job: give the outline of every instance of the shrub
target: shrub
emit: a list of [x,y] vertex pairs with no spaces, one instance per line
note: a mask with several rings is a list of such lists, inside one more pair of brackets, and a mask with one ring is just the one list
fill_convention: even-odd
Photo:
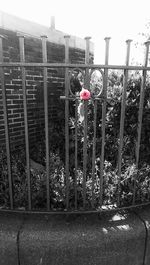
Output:
[[[149,200],[150,188],[150,166],[144,164],[138,171],[134,164],[126,165],[121,175],[120,204],[122,206],[127,206],[131,204],[133,199],[134,182],[135,180],[136,192],[136,203],[146,202]],[[51,208],[54,210],[64,210],[66,206],[66,190],[64,166],[58,154],[50,153],[50,198]],[[18,209],[27,209],[28,200],[27,197],[27,190],[28,192],[26,173],[26,167],[24,161],[24,154],[18,160],[18,155],[13,155],[12,160],[13,191],[14,195],[14,206]],[[117,202],[118,178],[117,171],[109,161],[105,161],[104,165],[103,182],[103,205],[111,205],[116,206]],[[46,210],[46,169],[38,170],[31,168],[31,180],[32,202],[32,208]],[[100,187],[99,159],[97,159],[95,166],[94,184],[92,192],[92,178],[90,173],[86,182],[86,210],[91,209],[92,205],[92,197],[94,200],[94,208],[99,209]],[[9,208],[9,191],[7,167],[5,157],[2,158],[2,153],[1,156],[1,167],[3,170],[0,175],[0,206],[4,208]],[[76,187],[77,191],[77,206],[79,210],[83,209],[83,174],[82,170],[78,170]],[[73,210],[75,207],[75,180],[73,176],[69,176],[69,208]]]
[[[150,150],[150,84],[146,85],[145,91],[143,115],[143,121],[140,151],[139,168],[137,169],[135,165],[135,148],[137,137],[137,131],[141,78],[132,77],[128,82],[126,104],[124,130],[124,142],[122,156],[122,165],[121,178],[119,181],[117,165],[118,161],[119,134],[122,91],[122,76],[118,77],[115,73],[111,73],[109,80],[106,111],[106,127],[105,150],[103,178],[103,205],[117,205],[118,183],[120,180],[120,205],[124,206],[132,204],[134,193],[134,188],[136,188],[136,204],[149,201],[150,187],[149,183],[150,175],[150,166],[149,162]],[[60,123],[56,122],[52,123],[50,131],[50,174],[49,178],[50,198],[51,208],[54,210],[64,210],[66,206],[66,189],[65,164],[65,146],[64,141],[65,137],[64,122],[64,112],[60,112]],[[88,104],[87,166],[86,191],[86,209],[92,208],[94,203],[94,208],[98,209],[100,200],[100,165],[101,143],[102,106],[98,103],[96,129],[97,127],[96,152],[94,180],[94,186],[92,183],[92,161],[93,139],[93,121],[94,105],[93,101],[89,101]],[[83,126],[78,120],[78,133],[77,137],[78,145],[78,165],[77,176],[75,174],[75,104],[72,100],[70,107],[69,130],[70,135],[69,140],[69,151],[70,155],[69,166],[69,170],[70,174],[68,178],[69,188],[69,205],[70,209],[75,209],[75,177],[77,177],[76,187],[77,191],[77,199],[78,209],[83,209],[83,152],[84,130]],[[46,209],[46,171],[45,140],[41,139],[30,151],[30,158],[44,166],[40,169],[30,168],[31,179],[32,205],[33,209]],[[19,153],[11,153],[11,161],[14,201],[15,208],[27,208],[28,201],[27,192],[28,190],[26,172],[26,162],[24,150],[20,150]],[[5,151],[0,151],[0,205],[5,208],[9,207],[9,195],[8,172]]]

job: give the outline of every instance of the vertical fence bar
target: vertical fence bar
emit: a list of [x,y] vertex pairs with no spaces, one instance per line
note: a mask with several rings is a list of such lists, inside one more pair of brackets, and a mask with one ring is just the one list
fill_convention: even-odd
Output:
[[83,151],[83,207],[85,210],[86,200],[86,188],[87,172],[87,116],[88,106],[88,102],[86,101],[84,101],[84,136]]
[[[102,206],[103,200],[103,177],[104,159],[104,154],[105,140],[105,136],[106,118],[106,108],[107,92],[108,74],[108,69],[105,69],[104,72],[103,89],[104,93],[103,91],[104,100],[102,106],[102,137],[101,152],[100,169],[100,206]],[[108,65],[109,53],[109,45],[110,37],[106,37],[108,38],[105,38],[105,63],[106,67]]]
[[[69,94],[69,84],[70,86],[69,77],[69,70],[67,66],[65,69],[65,98],[66,96],[65,103],[65,169],[66,191],[66,207],[67,211],[69,207],[69,98],[68,100]],[[68,35],[64,36],[65,40],[65,63],[69,63],[69,41],[70,37],[71,36]]]
[[[31,191],[30,174],[30,166],[29,149],[29,143],[28,126],[27,108],[26,85],[26,78],[25,67],[23,66],[21,67],[22,79],[22,83],[23,97],[24,115],[25,132],[25,136],[26,154],[26,158],[27,174],[28,192],[28,209],[31,210]],[[25,61],[24,42],[24,36],[19,36],[19,40],[20,54],[20,60],[23,64]]]
[[[136,150],[136,167],[138,170],[139,158],[140,145],[141,137],[142,121],[143,115],[143,111],[145,88],[146,82],[146,78],[147,70],[143,70],[142,81],[141,85],[140,98],[139,108],[138,121],[137,137]],[[149,49],[150,41],[146,41],[148,42],[145,42],[145,51],[144,66],[147,67],[148,61]],[[133,204],[135,204],[136,186],[136,177],[134,180],[133,198]]]
[[[86,189],[87,171],[87,125],[87,119],[88,105],[88,101],[84,101],[84,135],[83,152],[83,207],[85,210],[86,200]],[[89,64],[89,48],[90,42],[89,44],[90,38],[91,37],[87,37],[85,38],[86,42],[85,61],[85,64]],[[86,67],[85,72],[85,88],[88,89],[89,89],[89,67]]]
[[[50,208],[50,191],[49,182],[50,168],[49,161],[50,157],[49,150],[49,136],[48,113],[48,96],[47,79],[47,67],[45,67],[43,68],[43,72],[44,90],[44,108],[45,126],[45,133],[46,155],[46,176],[47,174],[46,183],[47,201],[47,209],[49,212]],[[47,63],[47,48],[46,44],[47,40],[47,36],[41,36],[42,40],[42,53],[43,63]]]
[[[120,126],[119,141],[120,139],[119,143],[118,160],[118,176],[119,180],[118,181],[118,193],[117,200],[118,206],[120,203],[120,189],[121,173],[122,155],[123,144],[124,128],[125,111],[126,97],[126,91],[128,79],[128,71],[126,68],[124,71],[124,76],[123,91],[122,96],[121,111]],[[130,49],[131,41],[133,40],[127,40],[126,42],[127,46],[126,59],[126,66],[130,65],[129,64],[130,53]]]
[[[7,162],[8,174],[9,190],[10,204],[10,208],[13,209],[13,198],[12,181],[11,163],[10,152],[10,145],[9,134],[8,121],[7,104],[6,97],[5,84],[4,75],[4,71],[3,67],[0,67],[0,77],[1,81],[2,95],[3,102],[4,120],[5,133],[6,147]],[[0,62],[3,62],[3,36],[0,35]]]
[[94,194],[94,189],[95,173],[95,164],[96,148],[96,130],[97,114],[97,100],[95,100],[94,103],[94,115],[93,128],[94,132],[93,133],[93,146],[92,161],[92,208],[94,208],[94,201],[95,197]]
[[[85,37],[86,44],[85,57],[85,64],[89,65],[88,64],[90,63],[90,41],[91,37]],[[90,82],[89,67],[87,66],[85,70],[85,85],[88,90],[90,87],[89,88]]]
[[78,157],[78,99],[76,99],[75,102],[75,210],[77,210],[77,176],[78,160],[77,161]]

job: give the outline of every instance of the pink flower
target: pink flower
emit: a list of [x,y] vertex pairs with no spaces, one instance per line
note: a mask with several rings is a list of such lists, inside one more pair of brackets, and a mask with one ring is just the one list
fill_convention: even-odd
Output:
[[80,93],[80,99],[82,100],[86,100],[90,99],[91,95],[90,91],[86,89],[82,89],[82,91]]

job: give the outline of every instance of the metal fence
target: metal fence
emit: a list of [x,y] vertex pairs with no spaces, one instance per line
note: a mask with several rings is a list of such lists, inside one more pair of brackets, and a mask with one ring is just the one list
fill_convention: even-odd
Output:
[[[12,176],[9,131],[5,82],[4,68],[21,67],[22,81],[24,114],[25,134],[26,171],[28,194],[28,207],[27,211],[32,211],[31,186],[31,177],[30,166],[29,147],[28,124],[27,109],[26,86],[26,78],[25,69],[29,67],[41,67],[43,70],[43,78],[45,122],[45,133],[46,155],[46,190],[47,212],[52,212],[51,206],[49,178],[50,174],[50,160],[49,135],[48,104],[47,69],[51,67],[54,68],[65,68],[65,95],[60,98],[65,101],[65,183],[66,187],[65,192],[65,210],[70,212],[69,202],[70,190],[70,170],[69,163],[70,159],[69,144],[69,105],[71,101],[75,101],[75,124],[74,139],[75,143],[74,156],[75,161],[74,186],[74,211],[79,211],[78,206],[78,200],[77,196],[78,190],[77,182],[78,172],[78,126],[77,122],[78,118],[78,103],[80,99],[79,95],[73,94],[70,88],[70,71],[75,70],[82,72],[84,76],[84,86],[86,89],[90,89],[90,79],[92,71],[99,70],[102,75],[103,89],[101,94],[93,97],[94,110],[93,121],[93,145],[92,149],[91,182],[91,206],[89,211],[94,211],[94,192],[96,148],[97,142],[96,142],[97,104],[100,102],[102,110],[101,129],[101,148],[99,168],[99,205],[98,210],[103,210],[103,196],[104,190],[103,186],[104,178],[105,146],[105,139],[107,96],[108,74],[109,69],[118,70],[123,70],[123,88],[120,119],[119,140],[117,171],[118,178],[117,189],[117,198],[116,207],[112,207],[111,209],[120,208],[120,198],[121,192],[120,188],[121,182],[122,156],[124,133],[124,125],[126,102],[126,93],[129,75],[129,71],[134,70],[142,71],[142,77],[139,108],[138,119],[135,163],[138,170],[141,134],[143,112],[144,94],[146,83],[146,77],[147,73],[150,69],[148,66],[149,42],[144,43],[146,50],[144,64],[143,66],[129,66],[131,40],[126,41],[127,46],[126,57],[126,61],[125,65],[109,65],[109,46],[110,38],[105,38],[106,45],[105,52],[105,64],[102,65],[90,64],[89,50],[90,38],[86,38],[85,64],[69,64],[69,36],[65,36],[65,63],[47,63],[47,50],[46,43],[47,41],[45,36],[42,37],[42,45],[43,63],[25,63],[24,41],[24,37],[19,35],[20,58],[20,62],[11,63],[3,62],[3,38],[1,35],[0,40],[0,74],[2,93],[2,102],[4,115],[6,146],[8,173],[10,210],[14,210],[14,198],[12,182]],[[83,152],[83,171],[82,194],[82,211],[86,212],[86,200],[87,192],[86,188],[87,174],[87,144],[88,132],[87,128],[88,116],[88,100],[83,100],[84,110],[84,118],[83,129],[84,133]],[[127,206],[126,208],[135,207],[136,187],[136,177],[135,179],[132,200],[132,204]],[[107,209],[110,209],[109,204]]]

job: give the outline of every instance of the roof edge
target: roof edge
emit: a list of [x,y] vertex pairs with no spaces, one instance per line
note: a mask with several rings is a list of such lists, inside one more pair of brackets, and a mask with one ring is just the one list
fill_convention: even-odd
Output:
[[[40,38],[42,34],[47,36],[47,40],[53,43],[64,45],[65,41],[64,36],[68,34],[61,31],[48,27],[45,26],[31,21],[23,19],[13,15],[8,14],[2,11],[0,11],[0,27],[4,29],[13,31],[19,33],[23,34],[26,36],[38,38]],[[69,45],[70,47],[85,50],[85,46],[86,44],[84,39],[72,35],[70,36]],[[94,43],[90,41],[90,52],[94,54]]]

